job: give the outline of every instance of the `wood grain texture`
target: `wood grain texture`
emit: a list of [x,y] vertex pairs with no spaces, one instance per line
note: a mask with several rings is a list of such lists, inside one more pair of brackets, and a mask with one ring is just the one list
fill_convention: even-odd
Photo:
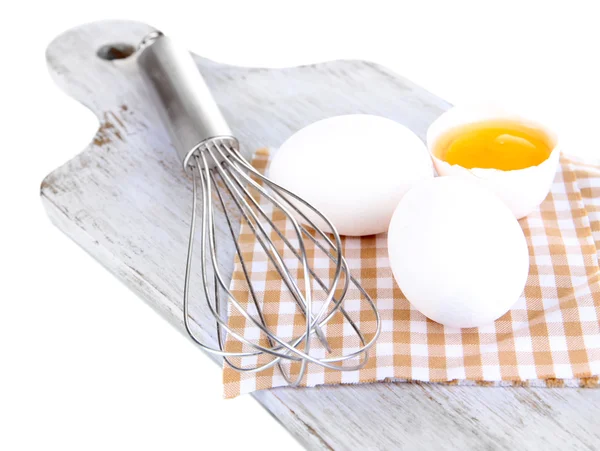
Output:
[[[48,68],[59,87],[93,111],[100,120],[100,127],[88,149],[49,175],[42,183],[41,196],[51,220],[63,231],[181,331],[181,304],[185,252],[191,206],[191,182],[185,175],[153,106],[148,102],[134,58],[107,61],[97,57],[98,48],[115,42],[135,45],[152,27],[136,22],[99,22],[78,27],[58,37],[47,49]],[[252,395],[308,449],[600,449],[600,390],[458,387],[427,384],[375,384],[298,389],[280,388]],[[340,61],[280,70],[237,68],[194,57],[238,139],[248,148],[277,147],[293,132],[316,120],[336,114],[363,112],[386,116],[401,122],[423,137],[428,125],[450,105],[416,85],[370,62]],[[197,334],[214,344],[214,324],[201,306],[200,290],[195,290],[193,315]],[[221,246],[223,270],[231,274],[231,247]]]

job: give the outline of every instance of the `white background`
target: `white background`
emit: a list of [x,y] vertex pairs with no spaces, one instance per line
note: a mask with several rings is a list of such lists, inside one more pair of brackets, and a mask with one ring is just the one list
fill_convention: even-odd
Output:
[[599,17],[595,2],[467,1],[364,2],[288,1],[269,2],[197,1],[54,1],[4,2],[0,10],[1,191],[0,282],[0,450],[35,449],[231,449],[260,446],[261,450],[299,449],[294,439],[248,396],[231,401],[221,400],[220,369],[85,253],[49,223],[39,200],[39,184],[45,175],[87,146],[98,125],[92,114],[55,88],[45,69],[44,50],[48,42],[61,31],[84,22],[105,19],[136,19],[160,28],[200,55],[232,64],[277,67],[342,58],[364,58],[387,66],[453,103],[485,99],[501,99],[535,111],[558,127],[566,152],[599,159],[600,104]]

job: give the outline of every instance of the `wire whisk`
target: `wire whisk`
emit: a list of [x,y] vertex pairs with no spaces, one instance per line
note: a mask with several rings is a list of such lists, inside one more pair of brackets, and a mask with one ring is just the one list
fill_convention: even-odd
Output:
[[[193,179],[193,198],[183,297],[183,319],[187,334],[205,351],[222,356],[226,364],[239,372],[259,372],[275,366],[288,384],[294,386],[300,384],[310,363],[334,370],[355,371],[367,365],[369,351],[382,330],[375,302],[351,274],[342,251],[342,240],[331,222],[307,202],[266,177],[246,160],[190,55],[176,46],[160,32],[154,32],[145,38],[141,45],[138,60],[142,72],[158,104],[184,167]],[[269,299],[269,289],[256,289],[252,276],[251,266],[237,237],[240,221],[254,236],[251,245],[254,253],[259,252],[271,275],[277,275],[279,284],[294,302],[303,319],[301,330],[296,336],[281,336],[270,323],[264,311]],[[202,291],[209,311],[216,323],[216,345],[206,344],[196,336],[191,327],[190,297],[196,241],[199,256]],[[223,245],[217,238],[218,231],[224,228],[233,243],[236,263],[241,270],[244,301],[231,290],[225,269],[230,262],[219,261],[219,246]],[[324,331],[334,315],[341,315],[355,336],[357,345],[345,352],[332,348]],[[372,314],[374,326],[366,334],[343,306],[350,290],[367,303]],[[228,309],[244,318],[245,322],[259,332],[252,339],[228,322]],[[312,256],[317,252],[331,263],[324,276],[322,268],[311,267]],[[328,227],[324,230],[316,226],[314,220],[317,216]],[[236,350],[228,349],[228,341],[237,341]]]

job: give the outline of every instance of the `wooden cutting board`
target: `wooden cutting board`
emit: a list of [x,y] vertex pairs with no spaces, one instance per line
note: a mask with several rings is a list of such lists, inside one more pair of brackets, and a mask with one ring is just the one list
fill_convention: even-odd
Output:
[[[51,75],[65,92],[92,110],[100,121],[99,130],[86,150],[47,176],[41,187],[42,199],[52,222],[174,325],[182,331],[182,292],[191,198],[191,181],[186,177],[153,105],[149,102],[133,56],[124,58],[153,27],[138,22],[111,21],[87,24],[60,35],[48,46],[47,59]],[[600,446],[599,390],[465,387],[454,387],[431,384],[379,383],[375,384],[294,389],[283,388],[255,393],[254,397],[303,444],[309,449],[538,449],[595,448]],[[351,113],[371,113],[386,116],[406,125],[423,138],[427,127],[449,104],[411,82],[375,64],[362,61],[338,61],[286,69],[242,68],[215,63],[200,57],[194,57],[236,135],[246,148],[277,147],[291,134],[307,124],[332,115]],[[192,309],[198,335],[215,344],[214,323],[201,307]],[[231,247],[223,250],[224,271],[231,274]]]

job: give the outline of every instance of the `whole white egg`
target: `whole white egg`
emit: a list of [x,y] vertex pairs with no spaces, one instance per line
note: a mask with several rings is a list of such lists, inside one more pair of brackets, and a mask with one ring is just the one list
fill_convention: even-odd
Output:
[[[274,156],[269,169],[269,176],[273,181],[298,195],[320,211],[331,221],[341,235],[359,236],[385,232],[395,208],[402,197],[414,184],[425,179],[433,178],[433,163],[424,143],[409,129],[394,121],[383,117],[361,114],[331,117],[314,123],[298,131],[285,141]],[[314,215],[308,215],[319,227],[327,229],[323,221]]]
[[517,301],[524,290],[529,270],[529,255],[526,240],[518,221],[503,201],[477,180],[447,176],[436,178],[415,187],[404,196],[393,215],[388,232],[388,249],[391,268],[398,285],[411,304],[427,317],[446,326],[459,328],[476,327],[488,324],[505,314]]

